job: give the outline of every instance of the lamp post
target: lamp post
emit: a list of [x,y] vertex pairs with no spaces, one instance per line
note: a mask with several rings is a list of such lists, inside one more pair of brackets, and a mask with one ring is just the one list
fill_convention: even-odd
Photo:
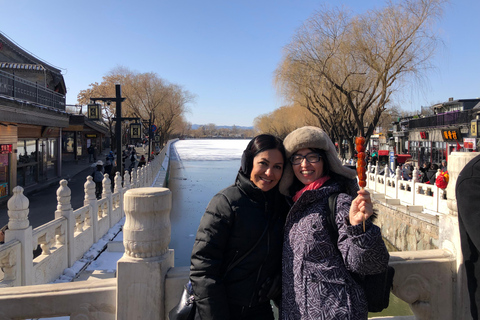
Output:
[[110,102],[115,102],[116,106],[116,117],[112,120],[116,121],[115,128],[116,143],[117,155],[117,170],[122,174],[123,170],[122,165],[122,156],[121,152],[122,148],[121,123],[122,121],[127,120],[137,120],[140,118],[130,118],[126,117],[122,118],[121,113],[121,103],[126,99],[121,97],[121,85],[116,83],[115,88],[116,94],[114,98],[90,98],[90,100],[94,102],[98,100],[109,103]]

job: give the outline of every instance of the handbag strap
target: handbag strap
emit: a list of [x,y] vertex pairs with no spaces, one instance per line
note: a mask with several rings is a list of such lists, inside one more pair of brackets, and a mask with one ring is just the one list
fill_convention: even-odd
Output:
[[269,219],[267,223],[267,224],[262,234],[252,248],[247,252],[235,261],[228,266],[226,270],[223,278],[225,278],[226,274],[242,261],[245,257],[249,255],[258,245],[266,233],[268,229],[270,221]]

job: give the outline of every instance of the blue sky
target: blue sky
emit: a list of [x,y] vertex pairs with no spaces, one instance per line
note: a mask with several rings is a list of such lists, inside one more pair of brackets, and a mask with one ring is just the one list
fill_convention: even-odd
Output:
[[[0,0],[1,15],[0,30],[19,45],[41,59],[63,70],[67,89],[67,104],[75,104],[78,92],[94,82],[100,82],[106,73],[117,66],[124,66],[136,72],[155,72],[162,78],[179,85],[197,96],[186,119],[193,124],[205,124],[251,126],[255,117],[270,112],[284,104],[273,85],[273,73],[281,58],[283,48],[291,39],[297,28],[324,3],[343,4],[360,13],[372,8],[382,6],[385,1],[375,0],[330,0],[326,1],[298,0],[235,0],[211,1],[185,0],[129,1],[94,0],[74,1]],[[434,61],[437,68],[428,74],[428,81],[423,90],[407,89],[397,98],[404,110],[415,110],[452,97],[456,99],[480,97],[480,18],[480,0],[460,0],[450,2],[439,26],[444,43]]]

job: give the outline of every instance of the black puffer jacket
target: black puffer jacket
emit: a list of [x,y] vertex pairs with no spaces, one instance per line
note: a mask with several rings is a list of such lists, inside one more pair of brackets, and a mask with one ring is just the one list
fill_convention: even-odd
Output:
[[[282,240],[284,223],[289,207],[283,195],[278,192],[278,187],[265,193],[260,190],[243,174],[239,172],[235,184],[224,189],[214,196],[210,202],[200,222],[192,253],[190,278],[193,285],[198,312],[202,319],[219,319],[226,320],[230,318],[229,305],[254,306],[269,299],[259,296],[262,285],[281,271]],[[228,266],[249,251],[255,244],[261,236],[268,223],[268,230],[253,251],[225,275]]]

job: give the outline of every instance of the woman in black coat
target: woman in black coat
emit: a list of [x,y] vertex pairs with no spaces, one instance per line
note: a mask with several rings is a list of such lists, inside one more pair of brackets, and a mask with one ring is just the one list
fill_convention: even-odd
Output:
[[271,135],[260,135],[251,140],[243,154],[241,166],[234,184],[220,191],[210,202],[201,220],[197,233],[191,257],[190,279],[192,283],[196,304],[196,319],[210,320],[214,319],[229,320],[227,319],[274,320],[270,300],[279,297],[281,293],[280,288],[273,285],[275,278],[280,281],[283,229],[284,222],[288,207],[286,200],[278,191],[278,184],[282,176],[285,159],[285,151],[281,140]]
[[431,164],[430,167],[426,173],[426,178],[427,182],[425,183],[428,183],[432,185],[435,185],[436,177],[436,175],[438,171],[438,165],[436,164]]

